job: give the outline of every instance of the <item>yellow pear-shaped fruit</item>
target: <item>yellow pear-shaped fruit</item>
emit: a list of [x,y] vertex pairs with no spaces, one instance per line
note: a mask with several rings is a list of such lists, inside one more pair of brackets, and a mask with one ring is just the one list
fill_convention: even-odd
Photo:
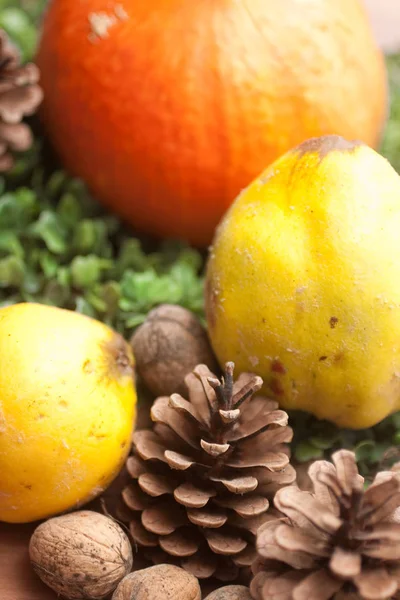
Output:
[[120,471],[130,447],[130,440],[135,416],[136,396],[133,374],[133,357],[129,346],[122,337],[100,322],[67,310],[31,303],[22,303],[0,309],[0,521],[13,522],[26,522],[44,518],[83,504],[101,493]]
[[274,163],[239,196],[221,223],[211,250],[207,273],[206,308],[210,337],[219,362],[234,360],[239,371],[250,370],[264,377],[265,387],[285,408],[305,410],[344,427],[359,428],[372,426],[400,407],[400,178],[387,161],[367,146],[335,136],[326,136],[309,140],[286,154]]

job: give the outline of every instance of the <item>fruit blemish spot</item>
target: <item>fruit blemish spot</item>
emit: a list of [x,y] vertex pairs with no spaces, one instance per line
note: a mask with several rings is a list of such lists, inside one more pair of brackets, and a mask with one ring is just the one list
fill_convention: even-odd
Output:
[[109,29],[121,21],[128,19],[128,15],[122,4],[116,4],[113,13],[99,12],[89,14],[88,18],[91,30],[91,31],[88,37],[89,41],[94,42],[100,39],[105,39],[109,37]]
[[362,142],[356,140],[350,141],[338,135],[329,135],[309,139],[302,143],[296,148],[293,150],[301,157],[310,153],[317,153],[322,161],[331,151],[352,152],[357,148],[362,145]]
[[335,328],[339,320],[337,317],[333,316],[332,316],[329,321],[330,326],[333,330]]

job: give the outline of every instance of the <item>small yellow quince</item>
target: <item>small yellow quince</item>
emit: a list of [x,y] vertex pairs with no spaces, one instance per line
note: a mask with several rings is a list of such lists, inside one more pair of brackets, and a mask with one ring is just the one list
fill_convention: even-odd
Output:
[[129,451],[135,413],[136,397],[133,375],[133,357],[129,346],[120,336],[100,322],[67,310],[30,303],[22,303],[0,309],[0,521],[19,523],[45,518],[85,503],[102,492],[119,472]]
[[372,426],[394,411],[400,410],[400,178],[387,161],[367,146],[335,136],[326,136],[309,140],[277,160],[237,198],[220,225],[210,256],[207,275],[206,306],[210,337],[219,361],[235,360],[238,371],[250,370],[263,377],[266,388],[284,408],[305,410],[344,427],[361,428]]

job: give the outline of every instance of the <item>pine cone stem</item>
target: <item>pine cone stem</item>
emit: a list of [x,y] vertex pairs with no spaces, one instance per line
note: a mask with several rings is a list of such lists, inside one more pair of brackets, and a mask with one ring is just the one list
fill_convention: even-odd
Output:
[[221,381],[214,377],[209,377],[206,379],[215,392],[215,398],[209,398],[211,410],[211,420],[210,431],[213,437],[221,444],[226,443],[233,425],[235,424],[240,417],[240,407],[246,400],[254,395],[262,386],[262,380],[259,376],[254,376],[242,387],[234,395],[234,381],[233,377],[234,369],[234,362],[228,362],[225,366],[224,376]]

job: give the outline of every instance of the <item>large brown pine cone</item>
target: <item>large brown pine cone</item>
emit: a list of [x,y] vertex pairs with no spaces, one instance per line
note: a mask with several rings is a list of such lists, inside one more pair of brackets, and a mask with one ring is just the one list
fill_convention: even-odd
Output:
[[11,44],[5,32],[0,29],[0,172],[8,171],[14,164],[13,153],[27,150],[32,145],[32,135],[29,126],[21,121],[24,117],[34,114],[42,100],[43,94],[39,84],[39,71],[35,64],[21,65],[19,53],[15,46]]
[[342,450],[333,455],[333,464],[326,461],[317,461],[310,467],[309,475],[313,483],[313,492],[301,491],[295,486],[278,491],[275,497],[275,506],[283,514],[283,518],[261,525],[257,537],[257,546],[259,557],[253,567],[255,575],[251,585],[252,594],[256,600],[316,600],[327,600],[333,598],[337,600],[385,600],[397,597],[400,589],[400,472],[395,470],[379,473],[369,488],[365,492],[363,478],[359,475],[354,454],[348,451]]
[[185,379],[189,394],[189,401],[177,394],[158,398],[152,407],[151,416],[155,424],[153,430],[136,432],[133,439],[134,455],[128,459],[127,468],[133,480],[123,492],[123,499],[129,510],[125,516],[130,522],[130,531],[135,541],[154,563],[174,562],[201,578],[216,577],[227,581],[236,579],[241,569],[248,569],[255,557],[255,534],[260,524],[271,518],[268,499],[282,486],[294,483],[295,471],[290,465],[287,443],[292,439],[292,431],[287,425],[288,417],[274,402],[259,396],[253,396],[262,386],[262,379],[251,374],[243,374],[233,383],[233,363],[228,363],[222,383],[203,365],[199,365]]

